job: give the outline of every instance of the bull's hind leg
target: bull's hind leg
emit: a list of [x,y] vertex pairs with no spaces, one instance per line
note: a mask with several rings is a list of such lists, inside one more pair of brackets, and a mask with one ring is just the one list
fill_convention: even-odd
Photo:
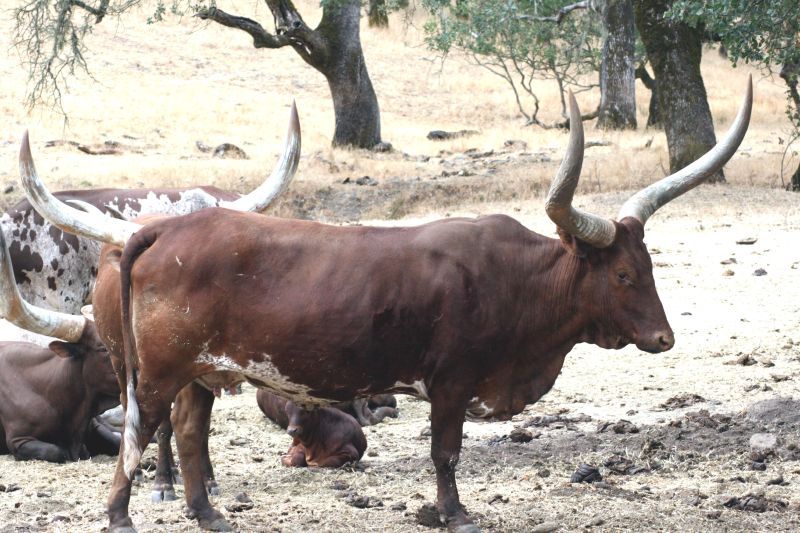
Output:
[[449,531],[459,533],[479,533],[480,529],[472,523],[460,501],[457,489],[455,473],[461,448],[463,427],[467,402],[467,398],[460,398],[456,387],[439,387],[439,394],[431,393],[431,456],[436,470],[437,486],[437,509],[444,518]]
[[210,417],[214,399],[213,393],[193,382],[181,390],[176,399],[172,417],[183,475],[186,502],[191,514],[197,518],[201,528],[214,531],[231,531],[232,529],[221,513],[212,507],[209,501],[206,483],[206,461],[211,462],[207,457],[207,438],[210,425]]
[[151,502],[172,501],[177,499],[174,489],[173,483],[178,481],[177,475],[178,471],[173,458],[171,441],[173,433],[172,426],[168,417],[161,424],[156,433],[156,438],[158,449],[158,454],[155,477],[151,494]]
[[65,463],[69,458],[69,454],[67,450],[54,444],[48,443],[33,439],[30,439],[12,448],[14,458],[21,461],[30,460],[41,460],[56,463]]
[[[140,457],[149,442],[162,421],[169,416],[170,406],[175,394],[165,382],[147,380],[144,376],[140,376],[139,385],[136,392],[139,414],[139,425],[137,435],[140,450],[135,451],[135,456]],[[132,521],[129,516],[129,504],[131,492],[132,480],[125,472],[126,442],[123,438],[118,458],[117,465],[108,500],[109,533],[128,533],[135,532]]]

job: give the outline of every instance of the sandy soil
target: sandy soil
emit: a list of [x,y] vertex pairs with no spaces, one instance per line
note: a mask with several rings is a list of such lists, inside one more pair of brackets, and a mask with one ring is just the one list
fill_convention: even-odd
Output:
[[[800,530],[800,321],[800,204],[796,195],[774,190],[713,186],[696,191],[666,207],[648,222],[647,241],[653,255],[657,284],[677,340],[675,349],[662,355],[647,355],[631,347],[614,353],[581,344],[571,354],[551,394],[508,423],[467,423],[458,479],[461,499],[481,527],[489,531],[524,531],[544,524],[569,530],[585,528],[621,530],[712,531],[740,530],[781,531]],[[287,449],[290,438],[266,422],[255,404],[254,391],[248,387],[242,396],[219,399],[214,411],[211,453],[222,494],[213,501],[240,531],[426,531],[416,517],[418,509],[435,498],[435,484],[426,435],[428,404],[401,396],[401,417],[364,430],[370,443],[367,453],[357,466],[335,471],[282,468],[278,456]],[[98,531],[105,526],[104,504],[116,459],[103,457],[72,464],[19,463],[0,456],[0,482],[7,492],[0,492],[0,531]],[[182,501],[152,504],[149,481],[134,489],[130,512],[140,531],[194,531],[196,523],[184,517]],[[458,214],[511,213],[537,232],[553,233],[537,202],[480,205]],[[777,452],[766,459],[764,471],[753,470],[748,439],[760,431],[779,436]],[[576,202],[601,214],[612,215],[624,199],[623,193],[579,197]],[[570,476],[582,462],[598,467],[605,481],[598,484],[570,484]],[[252,499],[254,508],[234,513],[225,508],[243,491]],[[535,437],[527,443],[514,442],[508,437],[514,427],[525,427]],[[794,398],[770,412],[753,404],[778,398]],[[736,510],[736,502],[748,502],[751,510]],[[742,246],[735,241],[755,237],[756,243]],[[360,508],[352,504],[367,501],[376,507]],[[754,364],[736,364],[746,355]]]

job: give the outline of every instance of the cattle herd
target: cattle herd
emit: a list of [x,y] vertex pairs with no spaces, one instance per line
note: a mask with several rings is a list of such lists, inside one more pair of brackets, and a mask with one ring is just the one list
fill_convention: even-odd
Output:
[[54,338],[47,346],[21,341],[0,342],[0,451],[21,460],[72,461],[98,454],[120,454],[108,500],[109,532],[135,531],[128,510],[131,487],[145,447],[154,437],[159,448],[153,500],[174,499],[177,474],[170,441],[174,429],[187,507],[203,529],[230,530],[230,525],[207,497],[219,493],[207,445],[214,396],[245,381],[259,388],[256,400],[263,413],[288,432],[293,441],[280,461],[287,466],[337,467],[361,459],[368,445],[361,427],[398,415],[393,394],[410,394],[431,403],[431,453],[437,482],[437,509],[451,531],[478,531],[459,499],[455,476],[465,419],[506,420],[549,392],[569,351],[581,341],[616,350],[630,344],[650,353],[670,350],[675,340],[655,287],[651,259],[643,242],[645,222],[658,208],[702,182],[733,156],[749,126],[753,85],[749,82],[741,109],[725,138],[698,161],[631,196],[614,221],[583,212],[571,206],[583,159],[583,131],[577,103],[570,97],[570,136],[565,155],[546,200],[545,210],[557,227],[558,240],[536,234],[509,217],[450,218],[414,227],[343,227],[260,215],[287,186],[298,168],[301,129],[293,106],[285,149],[275,169],[259,188],[244,196],[209,186],[184,189],[104,190],[49,192],[35,170],[26,132],[20,148],[20,174],[27,198],[3,215],[0,237],[0,314],[26,331]]

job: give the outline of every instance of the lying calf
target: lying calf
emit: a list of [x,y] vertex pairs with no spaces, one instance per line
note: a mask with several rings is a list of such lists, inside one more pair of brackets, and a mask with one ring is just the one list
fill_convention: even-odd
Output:
[[283,466],[294,466],[298,467],[311,466],[336,468],[350,462],[356,462],[361,458],[367,447],[366,438],[358,422],[351,416],[338,409],[332,408],[322,408],[311,410],[302,409],[292,402],[261,389],[257,393],[257,403],[267,417],[286,430],[293,439],[292,445],[282,459]]

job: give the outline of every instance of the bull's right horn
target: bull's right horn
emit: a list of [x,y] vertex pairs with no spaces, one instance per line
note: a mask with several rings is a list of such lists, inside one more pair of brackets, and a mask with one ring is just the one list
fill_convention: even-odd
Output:
[[743,139],[748,128],[751,115],[753,98],[752,75],[748,79],[744,98],[738,113],[726,136],[704,155],[692,163],[674,173],[643,189],[629,198],[622,207],[618,215],[618,220],[628,217],[636,218],[644,225],[650,216],[658,209],[673,199],[681,195],[702,183],[711,175],[718,171],[735,153]]
[[0,315],[12,323],[23,329],[39,334],[56,338],[69,342],[77,342],[81,337],[87,322],[84,317],[57,312],[34,306],[24,301],[18,291],[9,252],[2,232],[0,230]]
[[569,96],[570,118],[569,116],[570,136],[567,151],[551,186],[546,200],[545,209],[549,217],[557,226],[590,245],[600,249],[610,246],[614,241],[616,233],[616,227],[612,221],[574,208],[571,204],[580,175],[583,160],[584,140],[582,121],[579,108],[573,94],[570,91]]
[[64,231],[103,242],[123,247],[129,238],[143,226],[132,222],[120,220],[78,210],[63,203],[50,193],[41,181],[36,171],[31,153],[27,130],[22,139],[19,162],[22,185],[26,195],[34,209],[50,222]]
[[220,203],[221,207],[241,211],[260,212],[265,210],[288,186],[296,172],[299,162],[301,147],[301,136],[299,120],[295,102],[293,102],[291,107],[289,128],[282,153],[274,170],[264,183],[251,192],[234,201]]

